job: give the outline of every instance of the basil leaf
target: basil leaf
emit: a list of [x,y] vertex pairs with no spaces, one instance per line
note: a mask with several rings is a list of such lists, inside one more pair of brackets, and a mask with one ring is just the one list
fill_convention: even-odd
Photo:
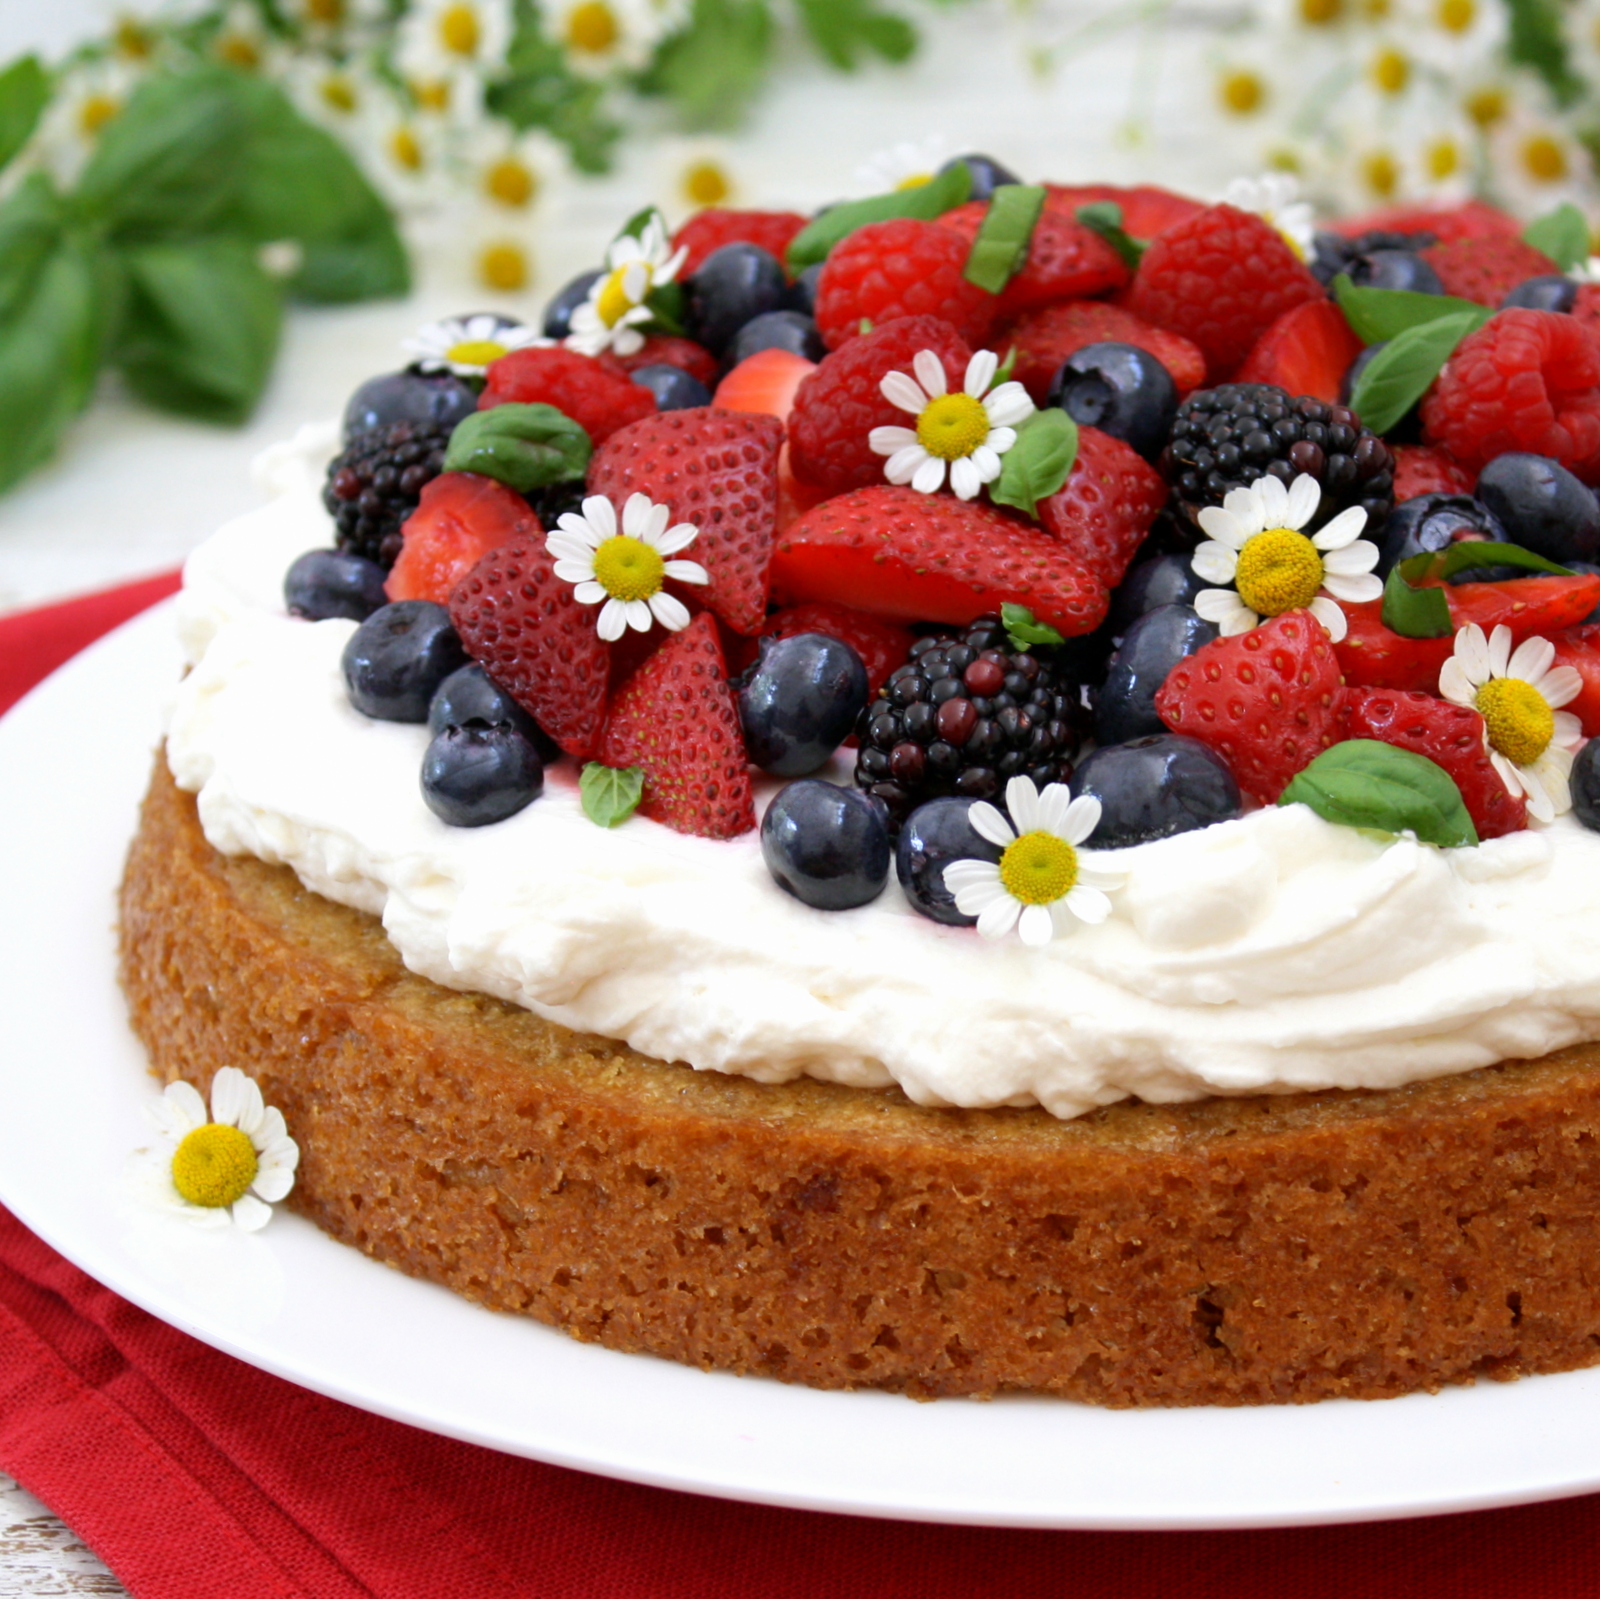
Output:
[[15,292],[11,311],[0,324],[0,489],[8,488],[52,453],[67,425],[89,399],[99,358],[102,329],[99,265],[94,248],[69,237],[60,237],[37,263],[26,284]]
[[542,403],[505,403],[472,414],[454,427],[443,463],[445,472],[473,472],[494,478],[523,494],[555,482],[583,479],[593,450],[587,431],[556,408]]
[[614,827],[626,820],[634,813],[642,797],[644,774],[640,767],[614,769],[597,762],[587,762],[583,768],[578,781],[583,812],[590,820],[603,827]]
[[282,289],[257,264],[255,246],[236,238],[213,238],[178,244],[152,244],[125,253],[131,298],[114,358],[136,393],[161,408],[207,420],[236,423],[246,419],[262,393],[276,351],[281,321]]
[[1506,52],[1511,63],[1532,68],[1544,80],[1559,107],[1565,108],[1573,104],[1587,92],[1587,84],[1573,69],[1558,0],[1505,0],[1510,24]]
[[1003,383],[1011,380],[1019,355],[1019,347],[1012,343],[1007,349],[997,368],[991,386],[996,387]]
[[979,231],[974,239],[964,270],[965,279],[993,294],[999,294],[1025,263],[1032,236],[1044,206],[1047,191],[1041,186],[1003,184],[995,189]]
[[917,40],[915,30],[903,18],[876,9],[868,0],[797,0],[801,18],[814,43],[831,64],[843,71],[855,71],[860,54],[870,51],[895,64],[907,60],[915,51]]
[[1446,580],[1464,571],[1510,566],[1523,570],[1558,575],[1572,575],[1569,570],[1518,545],[1483,541],[1461,541],[1438,553],[1423,553],[1396,564],[1386,581],[1381,616],[1383,624],[1403,636],[1420,638],[1443,637],[1455,631],[1444,589],[1434,587],[1420,588],[1412,586],[1430,578]]
[[1037,622],[1030,608],[1012,602],[1004,602],[1000,608],[1001,621],[1015,650],[1026,650],[1036,646],[1061,644],[1065,642],[1064,636],[1050,625]]
[[971,172],[964,161],[957,161],[924,184],[834,206],[812,220],[789,244],[786,263],[795,276],[807,266],[825,260],[832,247],[858,228],[877,222],[903,218],[932,220],[966,201],[971,191]]
[[31,54],[21,57],[0,73],[0,169],[8,164],[28,141],[50,96],[50,78],[36,57]]
[[992,500],[1018,508],[1031,517],[1036,515],[1038,501],[1060,490],[1070,474],[1078,449],[1078,428],[1073,419],[1056,406],[1040,410],[1019,426],[1017,441],[1003,457],[1001,476],[989,487]]
[[670,238],[670,233],[664,217],[658,207],[651,205],[642,208],[629,217],[615,236],[615,239],[628,238],[639,240],[653,219],[656,223],[663,237]]
[[1279,798],[1278,805],[1302,803],[1335,824],[1390,833],[1412,832],[1420,841],[1447,848],[1475,845],[1480,841],[1456,783],[1443,768],[1423,755],[1373,740],[1357,739],[1340,742],[1322,753],[1292,779]]
[[33,172],[0,205],[0,320],[12,316],[32,287],[38,273],[62,236],[63,204],[50,180],[41,172]]
[[1075,218],[1084,226],[1095,232],[1114,248],[1130,270],[1137,270],[1147,245],[1129,235],[1124,229],[1122,206],[1114,202],[1094,202],[1075,208]]
[[1396,425],[1423,396],[1461,340],[1482,326],[1490,313],[1484,308],[1474,308],[1483,315],[1449,315],[1409,328],[1395,336],[1374,356],[1363,371],[1350,400],[1350,408],[1373,433],[1383,434]]
[[1522,234],[1524,242],[1550,257],[1561,271],[1566,272],[1586,261],[1590,253],[1591,240],[1588,225],[1583,213],[1570,202],[1565,202],[1551,212],[1529,224]]
[[694,0],[688,26],[668,38],[639,82],[643,91],[672,98],[683,121],[702,129],[735,125],[760,87],[771,61],[776,33],[772,11],[765,0]]
[[1341,273],[1333,281],[1335,296],[1351,328],[1364,343],[1371,344],[1391,340],[1410,329],[1454,315],[1469,315],[1476,319],[1475,326],[1482,326],[1494,314],[1493,310],[1459,298],[1408,291],[1355,286],[1346,274]]
[[674,281],[653,287],[646,295],[644,303],[652,313],[652,328],[671,335],[682,336],[687,332],[687,310],[685,289],[681,283]]

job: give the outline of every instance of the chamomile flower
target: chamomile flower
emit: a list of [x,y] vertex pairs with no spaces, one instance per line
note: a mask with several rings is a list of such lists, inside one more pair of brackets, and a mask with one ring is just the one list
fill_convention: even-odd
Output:
[[951,487],[958,498],[971,501],[985,484],[996,481],[1002,469],[1001,456],[1017,442],[1016,426],[1034,414],[1035,406],[1020,382],[1008,381],[989,391],[998,367],[998,357],[993,351],[980,351],[969,359],[961,392],[949,393],[943,362],[933,350],[922,350],[912,359],[914,377],[898,371],[887,373],[879,386],[886,400],[917,419],[915,427],[883,426],[872,429],[867,439],[873,452],[888,457],[884,471],[889,483],[911,486],[917,493],[932,494],[943,486],[948,468]]
[[1228,586],[1200,590],[1193,602],[1195,610],[1227,636],[1248,632],[1263,619],[1298,609],[1309,609],[1336,642],[1345,636],[1348,624],[1338,601],[1358,603],[1380,597],[1383,583],[1372,572],[1379,553],[1375,545],[1357,537],[1366,524],[1366,511],[1359,507],[1348,507],[1315,534],[1303,533],[1320,504],[1321,488],[1314,478],[1302,473],[1288,488],[1271,475],[1227,493],[1222,507],[1204,507],[1199,513],[1200,526],[1211,537],[1196,548],[1190,564],[1197,575],[1211,583]]
[[1018,775],[1008,782],[1005,799],[1010,820],[993,805],[979,800],[971,806],[968,819],[976,832],[1003,851],[999,861],[959,860],[946,865],[943,876],[961,914],[977,916],[977,932],[989,939],[1000,939],[1015,930],[1024,944],[1037,947],[1070,930],[1076,921],[1094,924],[1104,921],[1112,909],[1106,892],[1121,886],[1126,873],[1101,865],[1092,854],[1079,848],[1100,822],[1101,802],[1087,795],[1073,799],[1065,784],[1048,784],[1041,793],[1030,778]]
[[511,0],[420,0],[407,13],[399,28],[397,58],[402,74],[409,81],[427,83],[450,80],[465,72],[496,68],[502,62],[512,33]]
[[300,1153],[279,1110],[265,1105],[259,1086],[237,1068],[223,1067],[213,1076],[209,1112],[200,1093],[185,1081],[172,1082],[148,1113],[161,1138],[156,1148],[138,1151],[132,1171],[136,1191],[149,1203],[207,1229],[234,1226],[245,1232],[257,1231],[271,1219],[271,1205],[285,1197],[292,1187]]
[[629,626],[644,633],[656,622],[669,631],[680,631],[691,619],[686,606],[662,587],[666,579],[702,586],[710,580],[704,567],[692,561],[669,559],[693,542],[699,530],[691,523],[668,526],[669,509],[636,492],[624,504],[620,532],[614,505],[602,495],[584,498],[580,513],[564,513],[546,540],[547,550],[556,557],[554,575],[575,585],[574,598],[581,604],[602,604],[596,627],[600,637],[608,642],[618,640]]
[[875,152],[856,170],[855,179],[863,197],[917,187],[929,183],[951,154],[948,142],[942,134],[935,133],[918,140],[900,142],[889,148]]
[[560,43],[567,65],[578,75],[592,78],[639,70],[646,66],[660,41],[683,26],[689,18],[689,0],[543,0],[548,32]]
[[645,343],[642,327],[654,316],[646,301],[652,291],[673,280],[686,259],[686,249],[672,251],[664,221],[657,212],[650,217],[637,238],[625,234],[610,245],[603,275],[596,280],[586,301],[575,309],[566,345],[587,355],[598,355],[608,348],[623,356],[635,353]]
[[554,341],[543,338],[535,329],[514,320],[491,313],[479,313],[470,316],[451,318],[428,324],[402,343],[402,348],[415,359],[426,373],[448,370],[462,376],[483,375],[490,364],[516,349],[550,346]]
[[1487,639],[1480,626],[1471,623],[1456,633],[1453,653],[1441,669],[1439,689],[1443,698],[1476,708],[1483,717],[1485,745],[1491,762],[1513,796],[1525,796],[1530,817],[1545,823],[1571,808],[1569,777],[1575,752],[1584,741],[1578,717],[1560,709],[1580,693],[1583,681],[1574,667],[1554,665],[1555,646],[1541,637],[1528,638],[1513,650],[1511,629],[1500,624]]
[[1314,231],[1314,212],[1310,203],[1299,199],[1299,185],[1294,176],[1281,172],[1268,172],[1257,178],[1239,177],[1230,182],[1222,196],[1223,202],[1261,217],[1281,235],[1301,259],[1309,259],[1313,249]]

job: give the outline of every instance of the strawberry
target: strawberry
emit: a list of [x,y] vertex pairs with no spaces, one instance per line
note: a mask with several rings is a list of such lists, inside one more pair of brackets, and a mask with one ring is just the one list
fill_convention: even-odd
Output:
[[1024,385],[1037,404],[1044,404],[1056,372],[1068,357],[1087,344],[1110,341],[1133,344],[1149,351],[1167,367],[1182,399],[1206,381],[1205,359],[1197,345],[1182,336],[1151,325],[1121,307],[1097,301],[1066,301],[1022,314],[1002,335],[991,341],[997,350],[1013,347],[1019,352],[1013,376]]
[[597,446],[622,426],[656,412],[654,395],[625,376],[614,357],[609,364],[566,348],[526,348],[512,352],[491,364],[478,408],[485,409],[506,402],[550,404],[583,427]]
[[1347,685],[1366,686],[1431,693],[1437,692],[1440,669],[1453,651],[1453,635],[1440,638],[1413,638],[1394,633],[1381,622],[1382,599],[1360,603],[1341,602],[1347,625],[1346,636],[1334,647]]
[[913,636],[909,629],[870,614],[840,605],[814,602],[790,607],[773,614],[763,629],[763,635],[781,639],[814,632],[839,640],[851,646],[862,659],[869,679],[869,701],[894,669],[906,660]]
[[980,502],[964,502],[945,494],[922,495],[909,488],[881,484],[828,500],[799,518],[776,543],[772,564],[773,592],[784,602],[829,601],[883,617],[964,623],[1009,601],[1028,606],[1037,618],[1071,637],[1094,630],[1110,603],[1108,587],[1049,535]]
[[690,375],[709,389],[717,384],[720,365],[715,356],[704,346],[689,338],[652,333],[640,348],[629,355],[621,356],[606,351],[608,362],[614,362],[621,373],[629,374],[645,366],[662,364],[674,366]]
[[577,604],[572,584],[556,577],[543,536],[518,535],[484,555],[456,587],[449,600],[450,618],[466,649],[569,755],[585,760],[596,751],[604,723],[610,659],[607,645],[597,636],[595,607]]
[[773,417],[703,407],[668,411],[632,424],[606,440],[590,462],[588,492],[607,496],[619,509],[634,492],[669,507],[673,521],[695,524],[699,534],[684,556],[704,566],[711,580],[696,595],[736,632],[753,633],[760,629],[767,609],[767,569],[778,512],[777,460],[784,441],[783,425]]
[[1518,238],[1522,225],[1516,218],[1482,201],[1471,200],[1456,206],[1402,205],[1328,223],[1330,230],[1344,237],[1356,237],[1371,231],[1432,234],[1441,244],[1464,239]]
[[384,585],[390,601],[417,599],[446,605],[454,587],[486,553],[518,535],[541,539],[545,530],[525,498],[495,479],[475,473],[450,472],[434,478],[424,487],[418,507],[402,526],[403,547]]
[[[1002,315],[1069,298],[1087,298],[1121,287],[1128,279],[1128,269],[1119,254],[1100,236],[1071,217],[1047,210],[1038,217],[1022,267],[1005,286],[999,297],[998,310]],[[976,238],[989,209],[987,201],[972,201],[940,216],[939,225],[960,233],[969,243]]]
[[803,380],[816,369],[817,364],[794,352],[776,348],[768,348],[757,352],[732,368],[715,388],[712,403],[717,409],[741,412],[763,413],[786,421],[792,409],[796,394]]
[[1585,623],[1547,635],[1556,648],[1556,664],[1572,666],[1584,680],[1578,697],[1563,708],[1579,718],[1586,737],[1600,736],[1600,623]]
[[1474,479],[1444,451],[1436,447],[1419,445],[1390,445],[1395,458],[1394,479],[1394,496],[1396,503],[1428,493],[1472,494]]
[[1466,239],[1435,245],[1420,252],[1437,273],[1447,294],[1497,308],[1509,290],[1529,277],[1558,273],[1559,268],[1553,260],[1519,238]]
[[755,827],[752,787],[735,698],[729,686],[715,621],[702,611],[680,632],[670,633],[619,690],[612,703],[599,758],[609,767],[642,767],[645,785],[638,813],[680,832],[724,840],[739,836]]
[[1127,444],[1090,426],[1079,428],[1078,454],[1064,487],[1037,504],[1041,528],[1068,548],[1081,564],[1109,587],[1118,584],[1167,497],[1166,479]]
[[1308,612],[1291,610],[1244,634],[1219,638],[1176,664],[1156,696],[1156,709],[1169,729],[1205,743],[1228,763],[1242,789],[1264,805],[1274,803],[1292,777],[1324,750],[1344,738],[1345,694],[1338,663],[1326,631]]
[[1527,822],[1526,806],[1520,795],[1513,798],[1488,758],[1481,715],[1472,707],[1456,704],[1426,693],[1357,687],[1346,694],[1349,713],[1345,736],[1351,739],[1372,739],[1423,755],[1443,768],[1455,781],[1481,840],[1525,829]]
[[797,213],[738,210],[707,207],[692,215],[673,235],[673,249],[684,248],[688,253],[678,275],[681,282],[693,274],[710,254],[729,243],[744,242],[756,244],[782,261],[791,240],[806,226],[807,218]]
[[1107,185],[1069,186],[1046,184],[1046,209],[1073,216],[1081,205],[1093,203],[1115,203],[1122,209],[1122,227],[1132,238],[1148,241],[1169,228],[1187,220],[1205,208],[1203,203],[1153,185],[1122,187]]
[[1341,390],[1346,371],[1364,347],[1336,304],[1325,299],[1299,305],[1279,317],[1261,334],[1236,376],[1236,381],[1274,383],[1294,395],[1311,395],[1334,404],[1341,403]]

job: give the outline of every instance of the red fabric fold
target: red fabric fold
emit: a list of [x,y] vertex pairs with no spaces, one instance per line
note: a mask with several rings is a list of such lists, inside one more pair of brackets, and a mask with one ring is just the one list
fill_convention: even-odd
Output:
[[[875,1521],[748,1506],[636,1486],[497,1454],[364,1413],[242,1364],[161,1323],[90,1279],[0,1209],[0,1464],[77,1530],[138,1599],[831,1599],[1059,1599],[1204,1599],[1294,1595],[1296,1599],[1545,1599],[1599,1595],[1600,1497],[1423,1521],[1286,1531],[1168,1534],[1015,1532]],[[88,640],[172,590],[171,575],[0,622],[0,710]]]

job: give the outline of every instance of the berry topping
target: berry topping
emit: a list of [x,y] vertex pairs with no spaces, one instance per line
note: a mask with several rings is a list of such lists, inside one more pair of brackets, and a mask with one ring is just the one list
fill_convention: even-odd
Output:
[[284,578],[284,601],[289,614],[313,621],[335,618],[362,621],[389,600],[384,588],[385,576],[382,568],[363,557],[332,550],[312,550],[294,560]]
[[424,373],[409,369],[370,378],[355,391],[345,409],[342,434],[347,444],[358,435],[404,422],[425,428],[450,428],[477,409],[477,389],[450,371]]
[[813,362],[821,360],[826,351],[820,334],[812,317],[794,309],[779,309],[757,315],[742,326],[726,348],[727,359],[734,364],[740,363],[762,350],[777,349],[793,353]]
[[[1128,268],[1118,253],[1104,238],[1080,223],[1057,212],[1045,211],[1039,216],[1029,240],[1026,258],[999,295],[998,309],[1003,315],[1066,299],[1086,299],[1121,287],[1128,280]],[[961,234],[972,245],[988,213],[987,201],[973,200],[941,216],[939,225]]]
[[665,364],[637,366],[630,373],[631,380],[645,388],[654,396],[658,412],[709,406],[712,399],[712,391],[703,383],[678,367]]
[[1240,369],[1238,382],[1272,384],[1293,395],[1308,395],[1332,404],[1339,402],[1346,373],[1364,347],[1335,303],[1326,300],[1303,304],[1281,315],[1259,338]]
[[646,367],[664,365],[676,367],[709,388],[716,386],[720,369],[717,359],[705,346],[685,337],[660,334],[653,334],[645,338],[641,346],[625,357],[608,352],[602,364],[617,367],[631,375]]
[[1059,407],[1079,423],[1122,441],[1147,460],[1155,460],[1166,443],[1178,405],[1177,389],[1168,370],[1154,355],[1136,344],[1101,342],[1083,346],[1068,357],[1052,381],[1045,403]]
[[475,722],[446,727],[433,736],[424,757],[421,775],[421,793],[430,810],[449,826],[474,827],[492,824],[518,812],[539,795],[543,787],[543,765],[531,742],[517,729],[506,722],[488,723]]
[[435,692],[429,706],[428,725],[431,732],[436,734],[452,727],[463,727],[470,723],[509,724],[531,743],[544,764],[559,758],[560,748],[544,734],[532,717],[502,688],[492,680],[478,662],[470,662],[449,675]]
[[1156,697],[1176,664],[1219,636],[1215,625],[1202,619],[1188,604],[1165,604],[1145,612],[1131,624],[1110,659],[1103,684],[1094,695],[1095,737],[1102,746],[1165,732],[1165,723],[1156,709]]
[[913,636],[905,627],[865,612],[825,603],[809,603],[783,609],[773,614],[764,625],[762,636],[783,639],[806,633],[821,634],[849,645],[865,666],[870,694],[875,694],[890,672],[905,660]]
[[1037,503],[1040,527],[1065,547],[1090,571],[1110,588],[1119,582],[1166,499],[1165,485],[1159,473],[1122,441],[1088,426],[1080,428],[1076,460],[1063,487]]
[[1466,495],[1472,493],[1473,477],[1464,470],[1444,451],[1431,446],[1399,444],[1391,447],[1395,459],[1394,478],[1394,497],[1397,504],[1424,494],[1437,493]]
[[983,860],[999,864],[1003,848],[980,835],[970,824],[970,810],[974,800],[944,795],[916,807],[901,828],[896,842],[895,861],[899,882],[913,908],[930,919],[948,925],[975,925],[978,916],[963,913],[956,907],[954,895],[944,882],[944,867],[954,860]]
[[1098,799],[1102,817],[1090,841],[1101,849],[1121,848],[1198,829],[1237,817],[1242,807],[1240,788],[1226,762],[1214,751],[1195,739],[1163,733],[1097,749],[1084,759],[1072,777],[1072,793]]
[[[1377,534],[1379,557],[1375,571],[1384,578],[1397,563],[1423,553],[1439,553],[1460,540],[1502,541],[1506,534],[1498,521],[1479,501],[1466,494],[1424,494],[1398,504]],[[1484,573],[1467,573],[1461,575],[1482,577]]]
[[654,397],[618,368],[567,348],[517,350],[489,367],[487,385],[480,399],[480,409],[508,402],[550,404],[583,427],[597,447],[617,429],[654,413]]
[[[1555,262],[1534,247],[1517,238],[1496,238],[1441,243],[1422,252],[1424,260],[1433,268],[1446,294],[1488,306],[1498,306],[1510,291],[1529,278],[1559,273]],[[1379,285],[1385,287],[1408,287],[1412,285],[1396,283]]]
[[815,779],[805,779],[782,788],[767,809],[760,824],[763,859],[777,884],[805,904],[823,910],[848,910],[876,900],[886,883],[890,861],[890,834],[883,807],[866,794]]
[[814,361],[784,349],[768,348],[741,359],[718,384],[711,402],[717,409],[765,414],[784,420],[791,414],[800,384],[817,367]]
[[1173,604],[1189,606],[1200,590],[1209,585],[1193,570],[1192,556],[1185,552],[1155,555],[1134,564],[1114,593],[1108,626],[1115,635],[1123,635],[1140,616],[1160,606]]
[[1571,313],[1577,303],[1580,286],[1575,280],[1560,272],[1527,278],[1508,291],[1500,303],[1500,308],[1519,307],[1561,313]]
[[587,302],[595,284],[605,275],[599,270],[592,270],[583,273],[571,280],[547,305],[542,324],[542,332],[548,339],[563,340],[571,333],[571,318],[577,308]]
[[761,638],[758,659],[735,684],[740,720],[751,763],[778,776],[795,777],[813,773],[827,761],[852,730],[869,697],[867,675],[861,659],[849,645],[826,635],[807,633],[781,639]]
[[1067,301],[1033,310],[1019,317],[994,342],[999,349],[1014,348],[1018,353],[1014,374],[1039,404],[1048,403],[1048,395],[1057,374],[1073,354],[1084,346],[1111,342],[1133,345],[1148,351],[1168,369],[1180,397],[1199,387],[1206,379],[1205,359],[1198,347],[1183,336],[1156,327],[1119,306],[1093,301]]
[[1508,451],[1492,459],[1481,471],[1474,494],[1500,522],[1511,541],[1562,565],[1570,561],[1594,562],[1600,554],[1600,505],[1594,493],[1558,462],[1539,455]]
[[781,261],[791,240],[806,226],[807,218],[796,213],[752,211],[706,208],[697,212],[676,231],[672,241],[674,248],[687,251],[681,272],[686,275],[693,274],[712,253],[737,241],[758,246]]
[[444,607],[425,601],[408,600],[389,604],[372,613],[350,636],[340,660],[345,684],[352,705],[363,714],[374,719],[408,723],[426,722],[430,701],[441,683],[464,663],[467,655]]
[[322,493],[323,504],[335,520],[337,548],[389,568],[401,550],[401,526],[416,508],[426,485],[440,474],[453,425],[400,421],[359,433],[331,463]]
[[403,546],[388,577],[387,592],[391,599],[423,599],[446,605],[453,588],[487,552],[517,535],[535,536],[543,532],[539,519],[523,497],[496,479],[472,473],[442,473],[425,487],[419,505],[402,527]]
[[780,260],[760,246],[748,243],[731,243],[712,252],[686,282],[687,316],[692,336],[718,356],[724,353],[736,334],[755,317],[783,308],[788,283]]

